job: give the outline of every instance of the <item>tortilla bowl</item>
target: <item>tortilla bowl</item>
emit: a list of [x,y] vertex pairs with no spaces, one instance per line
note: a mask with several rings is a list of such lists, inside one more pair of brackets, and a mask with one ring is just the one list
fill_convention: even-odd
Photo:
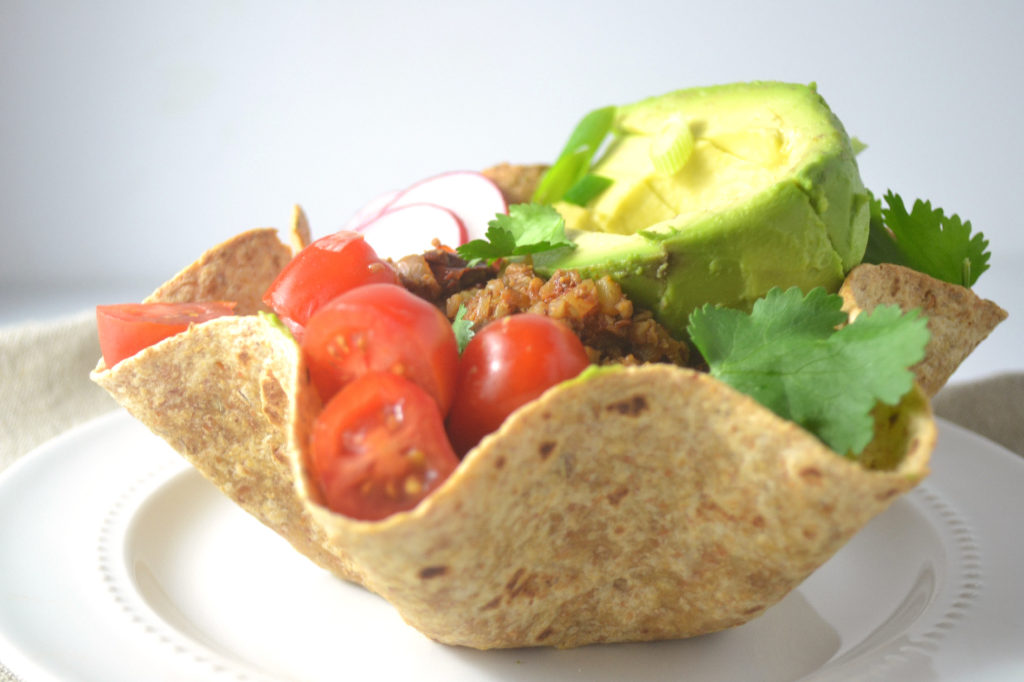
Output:
[[935,436],[926,401],[916,392],[902,405],[885,436],[904,453],[896,469],[872,472],[827,450],[817,439],[704,373],[661,365],[608,372],[557,387],[521,410],[470,453],[450,479],[416,509],[376,523],[354,522],[321,507],[298,456],[297,488],[332,553],[353,560],[365,586],[387,598],[411,625],[439,641],[481,648],[541,645],[568,647],[592,643],[688,637],[740,625],[776,603],[837,551],[855,532],[925,475]]
[[926,475],[936,433],[927,398],[916,388],[897,407],[876,410],[877,436],[860,462],[840,457],[807,432],[708,375],[666,364],[600,370],[557,386],[518,411],[467,455],[453,475],[416,508],[374,523],[349,519],[323,507],[305,465],[308,434],[320,404],[295,341],[266,317],[245,314],[195,325],[107,369],[101,361],[91,375],[128,411],[174,447],[232,499],[325,569],[382,595],[412,625],[436,641],[478,648],[557,646],[688,637],[741,625],[784,597],[877,514]]
[[904,311],[919,308],[928,320],[928,328],[931,335],[924,359],[911,368],[918,382],[929,397],[936,395],[971,352],[1009,315],[995,302],[977,296],[971,289],[942,281],[906,267],[893,264],[862,264],[853,269],[846,278],[839,292],[843,300],[843,310],[853,319],[862,312],[869,312],[879,305],[897,305]]

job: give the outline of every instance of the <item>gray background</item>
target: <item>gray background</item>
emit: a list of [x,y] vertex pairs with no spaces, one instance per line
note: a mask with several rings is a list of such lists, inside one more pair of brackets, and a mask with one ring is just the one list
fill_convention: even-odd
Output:
[[1011,318],[958,373],[957,380],[1024,366],[1019,344],[1024,247],[1018,207],[1024,188],[1024,135],[1021,131],[1024,2],[653,2],[273,2],[75,2],[0,0],[0,326],[69,313],[92,305],[140,298],[209,246],[250,226],[285,226],[293,203],[304,205],[317,236],[334,230],[368,198],[443,170],[484,167],[498,161],[550,161],[581,114],[598,105],[627,102],[686,86],[755,79],[814,82],[850,132],[870,145],[859,159],[866,184],[880,194],[890,187],[909,199],[921,197],[969,219],[991,239],[994,260],[976,290],[1010,310]]

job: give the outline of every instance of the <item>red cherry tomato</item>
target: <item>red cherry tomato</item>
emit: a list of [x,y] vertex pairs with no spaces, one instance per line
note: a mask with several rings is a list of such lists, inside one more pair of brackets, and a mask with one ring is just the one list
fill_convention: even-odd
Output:
[[321,306],[345,291],[370,283],[398,283],[398,276],[392,267],[379,258],[360,233],[341,231],[314,241],[296,255],[285,267],[264,294],[263,301],[295,331],[297,326],[300,332],[312,314]]
[[525,403],[534,400],[550,387],[580,373],[589,363],[583,344],[567,325],[549,317],[532,314],[518,314],[499,319],[487,325],[470,340],[461,356],[456,384],[456,397],[447,421],[449,435],[456,452],[462,456],[485,435],[497,429],[509,414]]
[[99,342],[105,365],[109,368],[149,346],[187,329],[191,324],[203,322],[218,317],[233,314],[235,302],[189,302],[185,303],[135,303],[96,306],[96,317]]
[[337,512],[356,519],[377,520],[399,511],[411,509],[446,479],[459,463],[445,434],[442,415],[433,399],[413,382],[391,373],[369,373],[351,382],[331,399],[315,421],[311,441],[311,467],[327,506]]
[[458,361],[457,343],[450,322],[440,310],[400,286],[388,284],[370,284],[350,290],[321,307],[309,320],[305,329],[302,344],[312,380],[325,403],[344,385],[367,372],[389,372],[401,375],[416,383],[436,399],[443,415],[448,413],[453,400]]

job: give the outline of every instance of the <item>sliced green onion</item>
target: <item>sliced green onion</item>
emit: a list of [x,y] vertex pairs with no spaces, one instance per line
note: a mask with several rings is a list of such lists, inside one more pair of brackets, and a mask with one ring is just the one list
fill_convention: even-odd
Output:
[[549,205],[559,201],[570,188],[588,171],[592,154],[584,148],[572,153],[562,155],[543,175],[532,197],[532,203]]
[[564,193],[563,200],[567,202],[581,207],[585,206],[592,200],[604,192],[614,181],[610,178],[588,173],[569,189]]
[[663,175],[670,176],[675,174],[684,167],[691,155],[694,147],[694,138],[688,124],[684,121],[675,121],[670,123],[659,133],[653,138],[650,148],[650,158],[656,170]]
[[611,130],[615,119],[616,107],[610,106],[590,112],[578,123],[558,158],[542,177],[532,198],[533,203],[550,204],[563,198],[566,192],[580,181],[589,171],[593,157]]

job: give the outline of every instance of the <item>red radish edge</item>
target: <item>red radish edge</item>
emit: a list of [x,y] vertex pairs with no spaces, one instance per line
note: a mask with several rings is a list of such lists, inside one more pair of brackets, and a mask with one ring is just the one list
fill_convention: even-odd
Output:
[[456,214],[443,206],[424,202],[418,202],[389,208],[357,229],[381,258],[398,258],[415,253],[421,253],[433,248],[431,241],[436,238],[443,244],[449,246],[458,246],[468,241],[467,228]]
[[451,171],[422,180],[397,193],[387,210],[415,204],[430,203],[449,210],[463,223],[467,240],[485,237],[488,224],[497,213],[508,213],[508,205],[499,187],[482,173],[475,171]]
[[382,194],[372,199],[355,212],[340,230],[358,230],[384,213],[394,201],[404,190],[393,190]]

